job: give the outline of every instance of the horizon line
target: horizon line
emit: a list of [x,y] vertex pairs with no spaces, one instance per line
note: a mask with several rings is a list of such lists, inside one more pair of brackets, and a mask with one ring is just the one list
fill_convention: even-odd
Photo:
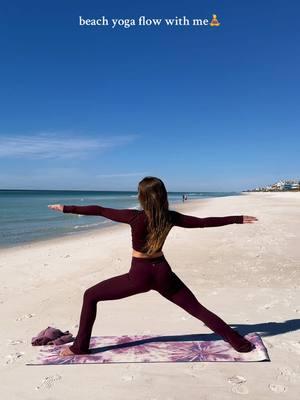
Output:
[[[40,191],[67,191],[80,192],[84,191],[89,192],[139,192],[136,190],[105,190],[85,189],[15,189],[17,188],[11,189],[4,189],[0,188],[0,191],[33,191],[31,190]],[[184,193],[188,192],[203,193],[238,193],[242,191],[243,190],[237,191],[230,190],[228,191],[219,191],[221,190],[211,191],[187,190],[183,191],[179,190],[167,190],[168,193],[175,192]]]

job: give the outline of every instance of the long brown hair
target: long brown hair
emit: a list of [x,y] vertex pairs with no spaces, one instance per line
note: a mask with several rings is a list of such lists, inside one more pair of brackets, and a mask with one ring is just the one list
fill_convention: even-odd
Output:
[[167,236],[172,226],[169,211],[169,206],[167,192],[164,184],[161,179],[150,176],[146,176],[138,183],[138,199],[146,214],[148,221],[148,228],[147,241],[142,250],[148,255],[155,253],[160,248]]

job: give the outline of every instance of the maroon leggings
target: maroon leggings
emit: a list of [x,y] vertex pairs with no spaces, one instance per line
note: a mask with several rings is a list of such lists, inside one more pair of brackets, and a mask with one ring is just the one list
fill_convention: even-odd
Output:
[[172,270],[164,256],[154,258],[142,258],[132,257],[131,268],[127,273],[104,280],[89,288],[84,292],[82,310],[81,310],[79,330],[74,342],[70,347],[73,353],[78,354],[83,354],[90,353],[89,346],[92,329],[97,313],[97,305],[98,301],[114,300],[127,297],[152,290],[155,290],[170,301],[176,304],[195,317],[200,320],[209,328],[231,344],[236,350],[249,342],[235,331],[216,315],[204,307],[197,299],[191,291]]

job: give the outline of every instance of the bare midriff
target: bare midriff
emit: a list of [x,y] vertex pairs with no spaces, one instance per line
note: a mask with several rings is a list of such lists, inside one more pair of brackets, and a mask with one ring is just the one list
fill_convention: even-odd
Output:
[[133,249],[132,255],[133,257],[142,258],[155,258],[163,255],[163,252],[162,251],[152,254],[151,256],[141,252],[139,252]]

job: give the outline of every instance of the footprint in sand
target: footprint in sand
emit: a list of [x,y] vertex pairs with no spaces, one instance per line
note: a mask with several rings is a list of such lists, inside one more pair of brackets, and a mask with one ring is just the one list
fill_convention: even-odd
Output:
[[17,359],[21,358],[24,354],[24,352],[15,352],[17,353],[13,353],[6,356],[7,359],[5,363],[7,364],[11,364],[15,362]]
[[9,339],[8,344],[12,345],[21,344],[19,343],[24,343],[24,340],[13,340]]
[[249,391],[247,387],[248,386],[246,386],[242,384],[234,384],[232,387],[231,391],[234,393],[245,395],[249,393]]
[[247,380],[244,376],[236,375],[237,376],[232,376],[227,379],[228,383],[232,384],[232,386],[231,391],[234,393],[245,395],[249,393],[249,391],[245,383]]
[[237,375],[235,376],[233,376],[228,378],[228,382],[232,384],[238,384],[245,383],[247,381],[245,377]]
[[33,318],[31,317],[35,316],[35,314],[29,313],[30,314],[26,314],[20,317],[18,317],[14,320],[18,321],[22,320],[26,318]]
[[277,384],[269,384],[268,386],[270,390],[276,393],[282,393],[286,391],[288,389],[285,386]]
[[55,374],[57,375],[49,376],[45,377],[42,382],[41,385],[35,387],[36,390],[43,388],[51,389],[56,381],[61,380],[62,378],[59,374]]
[[291,382],[295,383],[297,382],[299,378],[299,374],[298,374],[294,371],[291,369],[287,367],[281,367],[283,368],[279,368],[279,374],[277,377],[277,378],[281,378],[282,377]]

